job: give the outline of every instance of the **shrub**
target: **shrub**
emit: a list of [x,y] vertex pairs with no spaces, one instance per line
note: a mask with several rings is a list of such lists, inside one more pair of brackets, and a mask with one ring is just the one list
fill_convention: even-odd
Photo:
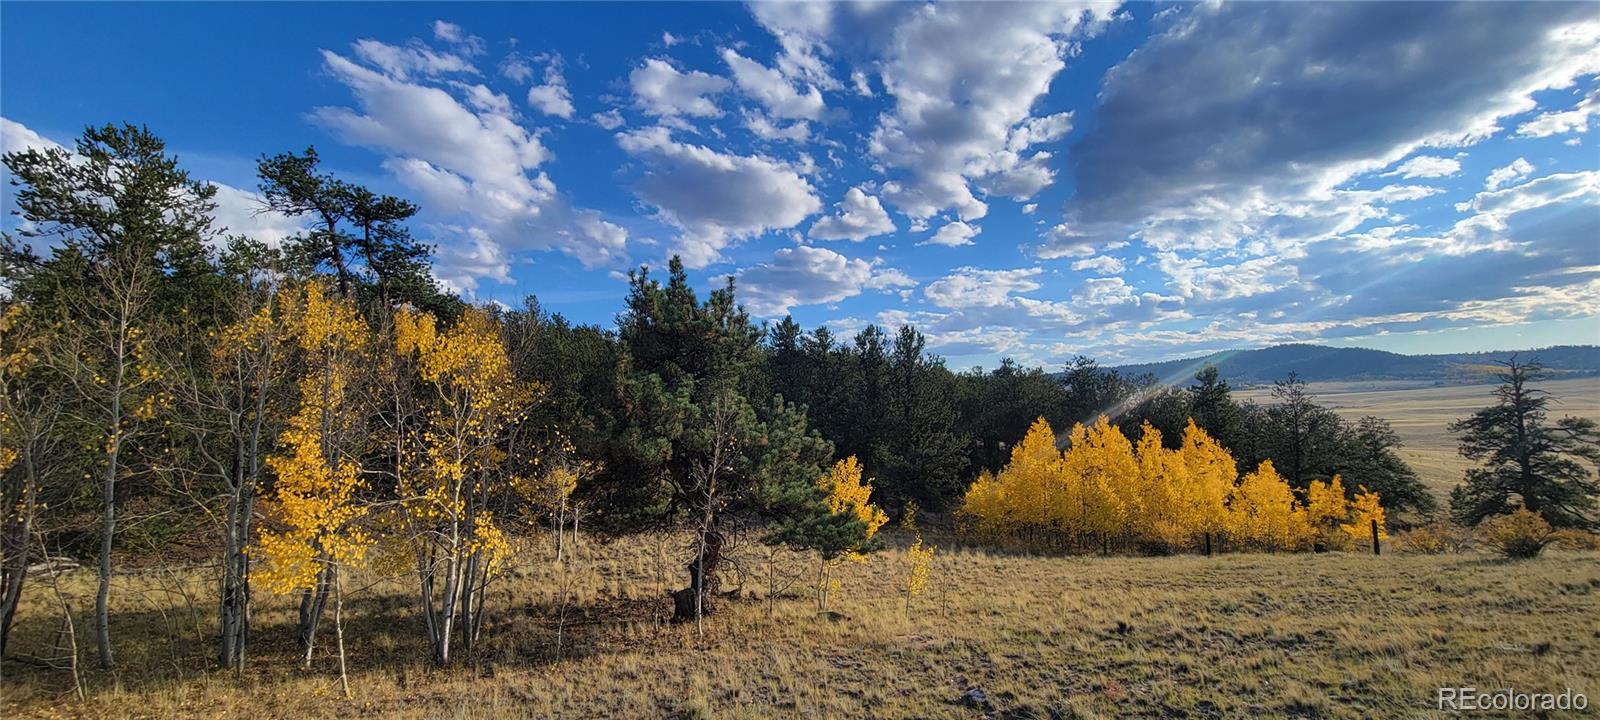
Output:
[[1400,533],[1395,540],[1400,551],[1409,554],[1441,554],[1450,550],[1447,537],[1436,527],[1429,525],[1419,527]]
[[1552,544],[1564,550],[1581,551],[1593,551],[1600,550],[1600,533],[1593,532],[1576,529],[1562,529],[1554,532],[1551,537]]
[[1539,514],[1521,508],[1512,513],[1486,522],[1482,526],[1486,542],[1510,559],[1526,559],[1535,557],[1555,538],[1551,526]]
[[1397,548],[1403,552],[1419,554],[1435,554],[1464,552],[1470,550],[1474,543],[1471,531],[1448,520],[1437,520],[1396,535]]

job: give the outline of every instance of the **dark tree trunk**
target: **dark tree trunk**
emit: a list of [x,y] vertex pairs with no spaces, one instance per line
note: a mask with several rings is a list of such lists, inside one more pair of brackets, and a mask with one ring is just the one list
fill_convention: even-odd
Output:
[[673,622],[690,622],[695,620],[697,605],[704,616],[714,613],[712,599],[716,596],[719,585],[719,570],[724,539],[720,530],[712,529],[703,532],[704,553],[704,574],[701,566],[702,556],[688,563],[689,581],[688,587],[671,593],[674,603]]
[[28,566],[37,483],[32,454],[25,450],[21,461],[23,478],[20,488],[8,486],[8,491],[0,501],[18,509],[7,516],[8,524],[0,537],[0,554],[4,559],[0,572],[0,656],[4,656],[10,631],[19,605]]
[[300,646],[305,652],[305,665],[309,667],[313,650],[315,637],[330,590],[329,568],[325,567],[317,576],[314,588],[303,592],[299,609],[298,638]]

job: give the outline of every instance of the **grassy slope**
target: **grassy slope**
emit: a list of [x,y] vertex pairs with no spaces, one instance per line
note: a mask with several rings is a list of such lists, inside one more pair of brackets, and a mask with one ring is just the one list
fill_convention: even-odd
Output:
[[[1449,423],[1493,402],[1493,385],[1472,385],[1433,387],[1417,387],[1395,382],[1351,382],[1347,383],[1313,383],[1308,386],[1319,403],[1329,405],[1350,420],[1371,414],[1389,420],[1406,445],[1399,453],[1418,473],[1423,482],[1442,499],[1448,498],[1449,489],[1459,482],[1472,463],[1457,453],[1456,439],[1446,430]],[[1559,401],[1551,404],[1551,416],[1573,415],[1600,419],[1600,378],[1577,378],[1540,383],[1539,387],[1552,393]],[[1255,388],[1238,392],[1239,399],[1252,399],[1262,403],[1270,402],[1270,388]]]
[[[448,672],[428,668],[407,585],[383,582],[352,599],[348,634],[355,701],[339,699],[333,659],[321,653],[309,674],[295,667],[288,602],[270,598],[258,613],[259,632],[245,679],[201,670],[211,606],[203,576],[188,576],[198,616],[163,575],[128,577],[120,584],[115,621],[124,669],[114,678],[93,673],[88,705],[71,703],[64,676],[7,662],[0,716],[313,718],[360,713],[389,717],[979,717],[980,711],[953,704],[969,686],[986,690],[998,716],[1428,717],[1436,686],[1575,690],[1600,699],[1600,555],[1553,553],[1531,563],[1507,564],[1482,556],[1231,555],[1218,558],[1028,558],[974,550],[940,551],[932,591],[907,614],[895,593],[902,555],[890,549],[866,564],[845,566],[839,620],[817,615],[805,597],[784,597],[771,607],[757,598],[727,603],[698,639],[693,626],[662,625],[667,609],[659,594],[665,557],[655,543],[633,540],[610,545],[588,544],[572,585],[578,598],[560,663],[553,656],[558,578],[547,563],[532,562],[499,588],[483,657]],[[42,586],[35,586],[20,624],[16,652],[37,653],[52,627]],[[77,608],[93,598],[89,573],[79,572],[65,582]],[[748,570],[765,572],[759,553],[743,558]],[[792,558],[785,567],[798,574],[810,567]]]

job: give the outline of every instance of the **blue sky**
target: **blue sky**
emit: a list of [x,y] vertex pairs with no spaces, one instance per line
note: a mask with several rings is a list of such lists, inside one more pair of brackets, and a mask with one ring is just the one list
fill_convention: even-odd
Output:
[[1109,362],[1143,361],[1284,342],[1323,342],[1421,353],[1600,341],[1600,10],[1585,4],[1248,3],[1195,5],[1082,3],[696,4],[8,4],[0,6],[0,140],[6,150],[69,142],[84,125],[127,121],[148,124],[197,176],[221,184],[221,224],[274,242],[297,231],[295,219],[255,214],[255,158],[314,145],[332,172],[422,204],[414,231],[437,246],[437,274],[469,299],[517,304],[527,294],[578,321],[608,325],[621,305],[627,269],[682,254],[702,288],[733,274],[752,313],[850,333],[869,323],[918,325],[954,367],[993,366],[1001,356],[1053,366],[1080,352]]

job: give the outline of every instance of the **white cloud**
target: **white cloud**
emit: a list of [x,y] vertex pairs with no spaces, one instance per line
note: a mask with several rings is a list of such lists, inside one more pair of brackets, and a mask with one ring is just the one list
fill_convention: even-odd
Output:
[[886,94],[894,99],[894,111],[883,114],[871,138],[870,152],[887,166],[906,174],[884,185],[885,197],[912,218],[925,218],[950,209],[966,222],[985,216],[988,206],[971,192],[973,183],[989,192],[1027,199],[1051,182],[1055,173],[1046,164],[1049,153],[1027,151],[1038,143],[1058,139],[1070,124],[1070,114],[1034,118],[1031,111],[1064,66],[1073,39],[1094,33],[1115,7],[1091,3],[957,3],[919,6],[893,32],[880,73]]
[[454,86],[465,93],[468,103],[478,111],[501,115],[510,115],[512,111],[511,101],[506,95],[494,91],[482,84],[455,83]]
[[1126,269],[1123,261],[1116,257],[1102,255],[1073,262],[1070,267],[1075,271],[1090,271],[1103,275],[1112,275],[1121,273]]
[[478,74],[477,70],[470,61],[459,55],[451,53],[440,53],[421,45],[401,47],[370,39],[363,39],[355,42],[352,47],[356,56],[382,70],[388,75],[403,80],[418,75],[431,78],[452,74]]
[[723,92],[731,86],[728,80],[699,71],[680,72],[665,59],[651,58],[629,73],[630,86],[641,109],[658,116],[673,116],[716,117],[722,114],[710,96]]
[[1386,175],[1391,176],[1398,175],[1404,179],[1443,177],[1454,175],[1460,172],[1461,165],[1458,159],[1424,155],[1411,158]]
[[[1286,225],[1304,236],[1328,200],[1347,207],[1351,197],[1330,194],[1353,178],[1386,167],[1425,148],[1471,144],[1492,135],[1500,119],[1533,109],[1535,92],[1570,86],[1576,77],[1600,70],[1600,23],[1577,5],[1540,7],[1480,3],[1407,5],[1360,3],[1318,5],[1242,3],[1194,6],[1106,75],[1094,126],[1067,153],[1079,190],[1067,206],[1068,221],[1092,242],[1119,239],[1152,223],[1167,223],[1180,236],[1216,229],[1221,220],[1228,229],[1215,239],[1227,247],[1250,235],[1272,244],[1274,225]],[[1288,224],[1280,211],[1302,207],[1311,215]],[[1349,108],[1361,108],[1361,123],[1349,122]],[[1341,219],[1322,233],[1340,232]]]
[[957,220],[944,225],[930,237],[918,244],[921,245],[960,246],[973,244],[972,238],[976,237],[982,231],[979,227]]
[[779,140],[795,142],[803,142],[810,137],[810,130],[808,124],[803,121],[796,121],[786,126],[780,126],[764,114],[758,111],[746,111],[744,115],[745,125],[753,134],[765,140]]
[[1043,241],[1035,250],[1038,257],[1045,260],[1067,257],[1084,257],[1094,255],[1101,242],[1096,239],[1071,227],[1066,222],[1051,227],[1043,237]]
[[962,267],[954,270],[948,275],[927,285],[923,291],[928,300],[942,307],[954,309],[1001,306],[1007,304],[1015,294],[1038,290],[1042,285],[1035,279],[1042,273],[1042,269],[1036,267],[1005,270],[984,270],[972,267]]
[[1168,276],[1167,287],[1182,297],[1213,301],[1256,296],[1288,286],[1298,279],[1298,272],[1295,266],[1278,257],[1263,257],[1237,263],[1209,265],[1196,258],[1182,259],[1172,252],[1158,253],[1157,267]]
[[64,149],[61,145],[41,135],[29,128],[8,118],[0,117],[0,153],[8,153],[21,152],[32,149],[42,151],[54,149]]
[[853,87],[858,95],[869,98],[876,96],[871,86],[869,78],[866,73],[856,70],[851,72],[851,80]]
[[829,52],[826,39],[833,30],[835,12],[841,10],[833,4],[820,2],[757,2],[749,5],[750,12],[778,41],[782,51],[777,62],[778,69],[788,78],[809,83],[825,90],[839,89],[840,85],[830,72],[827,59]]
[[877,198],[867,194],[859,187],[852,187],[846,194],[843,200],[837,204],[838,213],[818,220],[810,229],[809,237],[821,240],[847,240],[859,242],[873,236],[894,232],[896,227]]
[[621,114],[620,110],[614,108],[603,112],[598,112],[591,115],[591,120],[600,127],[607,130],[614,130],[625,124],[625,121]]
[[1037,203],[1029,203],[1024,205],[1021,209],[1022,214],[1026,215],[1030,215],[1035,213],[1038,207]]
[[342,107],[319,107],[311,113],[313,120],[339,134],[345,141],[375,149],[400,153],[422,160],[446,171],[494,184],[497,191],[510,194],[518,200],[531,200],[542,194],[524,172],[539,167],[550,155],[537,136],[504,115],[493,113],[477,114],[466,108],[442,89],[412,83],[362,67],[335,53],[324,51],[325,69],[354,92],[367,114]]
[[436,20],[432,26],[435,39],[449,44],[456,47],[459,51],[471,55],[482,55],[485,51],[483,38],[465,32],[459,25],[441,20]]
[[829,249],[806,246],[777,249],[771,261],[740,270],[737,276],[741,298],[748,308],[759,317],[774,317],[786,314],[793,306],[831,303],[858,295],[867,290],[883,290],[902,287],[914,287],[916,283],[900,270],[882,267],[880,260],[851,259]]
[[668,128],[655,127],[621,133],[617,140],[624,151],[647,162],[649,169],[634,189],[641,198],[657,208],[662,219],[684,230],[675,249],[689,268],[701,268],[719,259],[722,250],[732,241],[770,231],[793,228],[822,207],[810,183],[790,164],[758,155],[746,156],[721,153],[706,147],[674,141]]
[[732,72],[735,83],[744,94],[760,103],[775,117],[789,119],[817,120],[821,117],[825,107],[820,91],[814,86],[806,86],[804,93],[796,88],[793,82],[777,70],[771,69],[740,55],[732,49],[722,49],[721,56]]
[[1542,114],[1535,118],[1520,125],[1517,130],[1518,135],[1530,137],[1542,137],[1575,132],[1579,133],[1588,131],[1590,117],[1600,114],[1600,90],[1591,93],[1570,110]]
[[431,227],[435,237],[450,238],[449,242],[441,243],[435,258],[435,275],[446,288],[458,293],[471,295],[479,288],[481,279],[491,279],[501,283],[511,283],[510,262],[502,246],[481,229],[453,226]]
[[531,80],[535,74],[535,69],[527,58],[519,54],[512,53],[505,58],[500,65],[500,71],[503,76],[517,83],[525,83]]
[[[220,243],[229,235],[242,235],[275,247],[304,229],[303,222],[266,209],[265,204],[257,193],[212,181],[207,182],[216,188],[212,230],[216,233],[213,240]],[[41,152],[55,150],[71,150],[25,126],[8,118],[0,117],[0,154],[37,150]],[[8,221],[15,208],[13,190],[7,182],[4,189],[4,210]],[[8,170],[0,170],[7,181],[11,178]]]
[[1516,180],[1531,174],[1536,168],[1524,158],[1520,157],[1509,164],[1494,170],[1486,177],[1485,186],[1487,190],[1496,190]]
[[319,107],[310,112],[311,119],[345,141],[377,150],[389,156],[380,164],[402,184],[422,195],[423,218],[442,234],[432,239],[439,247],[436,273],[457,288],[472,290],[471,277],[505,278],[501,260],[518,250],[560,249],[590,268],[615,264],[626,259],[626,232],[595,212],[571,207],[541,167],[551,157],[536,131],[523,127],[509,111],[509,103],[490,99],[494,93],[454,83],[446,87],[464,88],[469,108],[442,87],[404,80],[398,76],[365,67],[336,53],[323,52],[325,70],[351,90],[359,108]]
[[1578,172],[1553,174],[1535,179],[1522,184],[1497,190],[1480,192],[1461,209],[1469,208],[1479,213],[1502,217],[1541,206],[1583,198],[1600,196],[1600,171],[1584,171]]
[[552,57],[546,67],[542,84],[530,87],[527,96],[528,103],[545,114],[570,120],[575,112],[571,94],[567,87],[562,68],[562,63],[559,57]]
[[306,221],[267,210],[264,200],[256,193],[212,181],[217,190],[214,200],[217,206],[213,213],[213,230],[218,232],[220,238],[224,235],[243,235],[273,247],[281,246],[285,241],[306,229]]

